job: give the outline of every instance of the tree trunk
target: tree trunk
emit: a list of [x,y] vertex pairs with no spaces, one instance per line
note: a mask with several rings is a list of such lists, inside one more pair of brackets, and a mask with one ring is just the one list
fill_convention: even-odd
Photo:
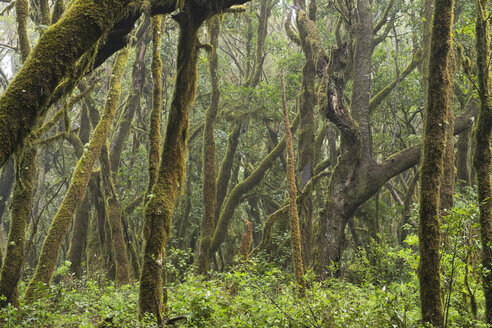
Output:
[[8,238],[7,250],[1,271],[0,282],[0,294],[7,298],[0,302],[0,306],[3,307],[10,303],[14,305],[18,305],[17,294],[17,286],[22,270],[25,258],[25,234],[26,226],[30,216],[31,202],[33,194],[33,188],[36,171],[36,146],[27,145],[15,154],[15,185],[14,189],[11,213],[10,228]]
[[289,199],[289,218],[291,234],[290,235],[293,258],[293,265],[296,281],[299,287],[299,293],[301,297],[305,296],[304,270],[301,246],[301,236],[298,211],[297,206],[297,190],[295,178],[295,171],[294,154],[292,134],[290,130],[290,124],[288,116],[288,110],[285,89],[285,84],[282,76],[282,95],[283,113],[287,155],[287,176]]
[[3,168],[2,173],[0,177],[0,223],[4,212],[14,184],[14,161],[12,157],[8,162]]
[[470,128],[462,132],[458,137],[456,155],[456,170],[457,168],[456,177],[459,186],[459,180],[463,186],[470,186],[471,184],[470,173],[470,169],[468,164],[469,160],[469,153],[470,143],[472,128]]
[[112,178],[112,171],[111,169],[107,146],[103,145],[100,157],[101,169],[101,173],[103,181],[103,186],[105,197],[105,203],[107,211],[107,218],[110,231],[110,245],[111,251],[114,255],[115,273],[115,279],[119,285],[126,284],[129,282],[129,263],[126,250],[126,244],[124,239],[122,223],[122,212],[121,205],[118,199]]
[[490,245],[492,242],[492,188],[490,174],[492,166],[491,142],[492,128],[492,105],[490,95],[490,90],[489,79],[490,73],[489,68],[490,48],[489,21],[487,9],[488,0],[478,0],[477,4],[476,41],[479,93],[480,103],[480,107],[475,134],[476,148],[473,157],[473,164],[476,171],[478,190],[478,201],[480,209],[481,240],[482,244],[482,263],[483,287],[486,306],[485,310],[486,324],[492,325],[492,249]]
[[56,25],[50,27],[45,31],[34,49],[1,97],[0,102],[0,165],[3,165],[13,152],[21,146],[24,140],[30,133],[39,119],[43,116],[52,100],[53,94],[64,78],[70,74],[78,75],[73,79],[79,79],[85,70],[73,72],[78,60],[92,48],[97,42],[112,26],[116,18],[120,16],[129,1],[106,0],[95,2],[91,0],[79,0],[73,3]]
[[71,242],[68,254],[68,258],[71,263],[70,268],[70,272],[72,272],[76,278],[81,278],[83,269],[82,264],[83,257],[86,246],[86,240],[90,217],[90,192],[88,189],[81,203],[77,208],[72,231]]
[[450,109],[449,90],[452,86],[449,71],[449,59],[451,48],[451,32],[453,24],[453,9],[454,1],[442,0],[436,0],[435,3],[430,52],[425,125],[424,129],[422,157],[420,180],[419,239],[420,253],[419,276],[421,309],[423,321],[437,327],[443,327],[444,323],[441,294],[440,261],[440,233],[439,198],[441,182],[443,175],[444,156],[446,147],[446,133],[448,113]]
[[121,91],[121,82],[126,65],[129,53],[129,48],[124,48],[117,56],[112,72],[109,91],[104,110],[104,114],[94,130],[93,135],[77,164],[72,175],[72,179],[66,194],[54,218],[42,247],[38,265],[37,266],[34,275],[27,288],[25,296],[26,300],[31,300],[35,298],[41,283],[49,284],[54,272],[58,256],[59,251],[72,220],[75,211],[85,194],[94,163],[99,156],[101,149],[105,142],[115,115]]
[[[299,154],[298,171],[300,175],[299,184],[301,191],[304,187],[313,176],[315,160],[315,138],[314,107],[316,104],[315,83],[316,73],[316,48],[311,46],[309,39],[309,29],[314,22],[305,14],[297,15],[297,23],[302,47],[305,57],[305,62],[302,72],[302,82],[301,91],[298,97],[299,101],[300,126],[299,137]],[[301,229],[303,257],[304,263],[309,264],[311,260],[312,247],[311,249],[313,230],[312,224],[313,206],[313,200],[311,194],[304,198],[300,208],[299,214],[301,221]],[[314,4],[314,0],[310,1]]]
[[171,221],[177,196],[184,179],[185,159],[189,125],[189,111],[195,97],[197,73],[197,66],[199,46],[197,36],[198,29],[205,18],[194,12],[187,1],[177,19],[180,29],[178,45],[176,85],[171,105],[166,133],[158,175],[145,206],[145,225],[144,229],[145,243],[144,259],[140,282],[139,304],[140,314],[151,313],[155,316],[159,325],[161,324],[164,307],[167,301],[162,299],[162,288],[163,284],[162,271],[165,264],[165,248],[171,232]]
[[210,98],[211,102],[206,114],[206,118],[203,135],[203,162],[202,166],[203,182],[202,196],[203,202],[203,215],[199,248],[196,260],[199,273],[206,274],[210,268],[210,246],[214,231],[215,226],[214,215],[217,187],[216,183],[215,146],[214,129],[217,116],[219,109],[219,100],[220,94],[219,85],[219,81],[217,73],[218,69],[218,58],[217,51],[220,31],[221,17],[215,16],[210,19],[208,27],[208,33],[210,37],[210,44],[212,48],[209,53],[209,70],[211,81],[211,94]]

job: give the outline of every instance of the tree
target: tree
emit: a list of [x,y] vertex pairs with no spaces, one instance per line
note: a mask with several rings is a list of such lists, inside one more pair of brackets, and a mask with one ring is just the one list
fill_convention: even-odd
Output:
[[188,138],[190,108],[194,101],[196,89],[198,53],[200,46],[198,39],[198,29],[205,20],[228,8],[227,2],[217,1],[203,5],[199,2],[191,1],[184,1],[180,13],[174,17],[180,28],[178,45],[176,81],[158,173],[145,206],[145,226],[144,230],[145,242],[144,260],[140,282],[139,306],[141,314],[150,313],[154,314],[160,326],[165,305],[167,300],[162,301],[162,267],[165,262],[165,247],[170,236],[172,223],[171,221],[178,192],[183,184],[185,172],[185,157]]
[[439,203],[441,180],[443,176],[448,112],[452,110],[450,92],[452,78],[449,71],[451,46],[452,44],[451,33],[453,25],[453,1],[444,1],[436,0],[434,4],[434,16],[432,26],[432,35],[430,43],[430,52],[426,112],[424,129],[422,159],[420,177],[419,241],[420,258],[419,275],[421,309],[423,321],[431,324],[435,327],[444,327],[444,321],[441,297],[440,258],[440,230]]
[[106,141],[107,136],[117,109],[121,91],[121,83],[129,54],[129,49],[125,48],[118,54],[113,68],[110,86],[110,90],[108,94],[103,116],[94,131],[94,133],[77,164],[72,175],[72,179],[68,190],[50,226],[50,229],[43,244],[38,265],[25,293],[25,298],[32,301],[42,289],[39,284],[49,284],[54,272],[58,257],[58,252],[70,225],[76,208],[83,199],[85,195],[87,187],[95,161],[99,157],[102,148]]
[[486,305],[485,314],[487,324],[492,324],[492,252],[491,246],[492,238],[492,213],[491,209],[492,203],[492,189],[490,175],[490,171],[492,163],[492,157],[490,147],[490,143],[492,132],[492,106],[490,97],[489,74],[490,41],[489,30],[489,22],[487,16],[487,0],[477,0],[476,40],[478,79],[478,90],[480,102],[480,107],[475,134],[476,148],[473,157],[473,164],[475,168],[477,176],[478,194],[478,201],[480,208],[480,222],[481,230],[483,277],[483,288],[485,296]]

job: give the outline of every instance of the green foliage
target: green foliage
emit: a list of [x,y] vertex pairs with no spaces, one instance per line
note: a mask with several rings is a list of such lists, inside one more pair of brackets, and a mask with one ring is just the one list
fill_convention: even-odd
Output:
[[112,322],[115,327],[151,327],[151,320],[140,321],[136,307],[138,297],[136,285],[127,285],[117,288],[114,284],[106,281],[84,280],[79,281],[69,280],[51,286],[41,298],[28,304],[21,302],[20,307],[16,308],[9,304],[6,308],[0,309],[0,326],[9,327],[94,327],[103,320]]

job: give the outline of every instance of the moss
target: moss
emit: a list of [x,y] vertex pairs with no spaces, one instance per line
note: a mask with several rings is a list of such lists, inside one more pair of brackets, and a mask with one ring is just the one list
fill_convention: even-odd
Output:
[[245,228],[240,244],[238,252],[239,255],[242,260],[245,261],[247,260],[250,248],[252,243],[253,231],[253,227],[250,221],[247,219],[243,217],[243,221],[245,226]]
[[258,23],[256,45],[255,65],[253,70],[244,83],[244,87],[254,88],[258,85],[263,67],[264,55],[264,50],[265,42],[267,34],[268,26],[268,20],[271,14],[272,4],[272,0],[262,0],[261,3],[260,14],[258,19]]
[[287,154],[287,175],[289,199],[289,214],[291,234],[291,242],[293,258],[293,264],[296,280],[299,286],[299,291],[301,296],[304,296],[305,292],[305,286],[303,278],[304,270],[301,246],[301,236],[299,219],[297,205],[297,190],[295,176],[295,168],[294,157],[293,138],[290,129],[290,124],[288,114],[288,110],[285,92],[285,87],[283,77],[282,78],[282,87],[283,91],[282,93],[283,113]]
[[453,23],[453,9],[454,1],[437,0],[435,3],[430,52],[427,98],[420,180],[421,187],[420,194],[419,227],[420,258],[419,271],[420,294],[422,318],[424,323],[429,323],[436,327],[443,327],[444,323],[441,294],[440,259],[439,253],[440,247],[439,194],[441,181],[443,174],[443,166],[446,138],[446,121],[449,108],[449,89],[452,85],[449,73],[449,61],[448,57],[451,50],[451,34]]
[[70,272],[73,273],[76,278],[81,278],[82,274],[82,264],[84,252],[86,244],[86,240],[88,229],[90,217],[90,201],[89,203],[90,195],[87,191],[86,194],[80,205],[77,208],[73,225],[70,247],[68,251],[68,259],[70,262]]
[[132,78],[131,87],[125,102],[126,104],[124,108],[115,133],[110,145],[110,155],[111,169],[113,173],[117,173],[119,169],[121,155],[125,144],[130,134],[133,117],[140,107],[140,101],[144,87],[146,68],[144,62],[144,57],[150,38],[150,33],[146,32],[136,47],[135,52],[135,60],[132,69]]
[[37,152],[36,148],[29,145],[15,153],[15,185],[12,200],[9,231],[6,255],[2,266],[0,278],[0,294],[7,298],[0,302],[0,306],[4,306],[9,303],[14,304],[18,304],[16,289],[20,277],[24,262],[25,243],[25,234],[26,226],[31,214],[30,210],[33,191],[34,180],[36,172],[36,156]]
[[152,110],[150,116],[149,139],[149,175],[148,194],[149,194],[156,179],[160,160],[159,158],[160,152],[161,132],[162,90],[162,61],[160,57],[161,46],[162,16],[156,16],[151,19],[152,42],[152,65],[151,69],[153,85],[152,104]]
[[[241,182],[235,185],[226,200],[222,209],[212,238],[211,252],[215,252],[225,239],[230,221],[233,218],[235,209],[240,202],[244,194],[256,186],[262,180],[269,168],[271,168],[275,161],[285,149],[286,141],[284,137],[271,152],[267,155],[247,178]],[[292,125],[294,131],[298,128],[299,121],[297,116]]]
[[126,250],[126,245],[123,234],[122,221],[122,215],[121,206],[114,193],[107,201],[109,223],[111,230],[111,243],[114,250],[116,276],[115,274],[116,280],[119,285],[128,284],[130,276],[129,269],[129,263]]
[[234,122],[228,137],[227,147],[226,152],[220,166],[216,181],[216,198],[214,212],[214,222],[218,222],[218,219],[222,205],[226,196],[230,179],[235,155],[239,141],[239,137],[241,133],[242,125],[239,121]]
[[[455,173],[455,154],[454,131],[455,120],[454,109],[454,82],[448,89],[447,107],[448,106],[446,121],[446,141],[443,168],[443,176],[440,188],[440,210],[443,211],[443,215],[454,207],[454,195]],[[451,81],[454,81],[454,74],[456,66],[453,50],[451,48],[448,59],[449,62],[448,67],[449,74]]]
[[108,253],[111,253],[113,257],[114,277],[119,285],[128,284],[130,275],[129,272],[129,263],[126,250],[126,244],[124,238],[122,224],[122,212],[121,205],[117,197],[112,177],[112,176],[107,146],[103,145],[100,156],[101,170],[101,174],[103,182],[103,186],[105,197],[105,204],[107,216],[108,236]]
[[21,55],[22,62],[25,62],[31,50],[30,45],[29,38],[27,32],[27,20],[29,12],[29,4],[28,0],[20,0],[15,2],[16,14],[17,28],[19,41],[18,39],[19,50]]
[[198,255],[196,261],[199,273],[205,274],[210,268],[210,245],[215,226],[214,215],[217,188],[216,184],[215,145],[214,131],[216,119],[219,109],[219,99],[220,95],[218,73],[218,57],[217,52],[220,30],[221,16],[215,16],[209,19],[208,27],[210,38],[210,44],[213,48],[209,52],[209,70],[211,81],[211,88],[210,105],[207,110],[203,135],[203,159],[202,163],[203,185],[202,193],[203,205],[203,217],[201,227],[201,236]]
[[53,24],[57,22],[58,21],[65,10],[65,1],[63,0],[56,0],[53,7],[52,20],[52,22]]
[[[314,23],[303,11],[298,17],[297,22],[302,48],[305,55],[305,62],[302,73],[302,82],[301,91],[298,97],[299,101],[300,122],[298,170],[299,174],[299,185],[302,190],[313,175],[315,159],[315,134],[314,109],[317,99],[315,92],[316,64],[320,50],[320,41],[317,29],[313,27]],[[302,232],[303,258],[306,263],[310,262],[312,232],[312,214],[313,210],[312,197],[306,197],[300,207],[300,212]]]
[[490,245],[492,242],[492,187],[490,178],[490,174],[492,165],[491,142],[492,130],[492,105],[490,95],[490,74],[489,67],[490,47],[489,24],[487,9],[488,0],[481,0],[477,2],[476,41],[477,56],[478,86],[480,102],[480,106],[475,133],[475,137],[476,147],[473,156],[473,162],[476,172],[478,191],[478,202],[480,205],[480,218],[482,250],[483,280],[483,287],[486,305],[485,310],[485,320],[488,325],[492,324],[492,249]]
[[199,27],[205,18],[194,12],[197,8],[189,7],[188,2],[184,2],[187,4],[177,19],[180,29],[178,45],[176,82],[171,105],[158,175],[156,181],[153,186],[144,210],[145,216],[145,243],[144,258],[140,283],[139,304],[140,314],[154,313],[159,325],[165,312],[166,299],[163,303],[162,294],[163,278],[161,274],[165,259],[165,247],[171,231],[171,221],[177,196],[184,179],[185,163],[185,157],[189,131],[189,111],[195,97],[197,73],[198,51],[197,33]]
[[26,300],[32,300],[38,292],[36,290],[40,283],[49,284],[54,272],[58,257],[58,253],[72,220],[76,208],[81,201],[85,194],[94,163],[99,156],[102,147],[105,142],[114,117],[116,112],[121,90],[121,82],[128,58],[129,52],[129,48],[124,48],[119,52],[112,70],[110,85],[104,109],[104,114],[94,130],[93,135],[84,151],[83,156],[79,159],[73,172],[71,181],[69,187],[57,212],[51,224],[47,235],[44,241],[36,270],[33,277],[28,286],[25,295]]
[[51,23],[50,10],[49,5],[49,1],[47,0],[40,0],[40,8],[39,8],[41,16],[40,24],[45,26],[49,26]]
[[15,149],[19,148],[25,138],[32,130],[37,122],[44,114],[53,98],[53,93],[62,80],[72,72],[78,60],[88,51],[93,48],[102,35],[106,33],[129,2],[129,0],[120,1],[114,0],[79,0],[74,2],[59,21],[47,29],[33,50],[0,99],[0,165],[3,165]]

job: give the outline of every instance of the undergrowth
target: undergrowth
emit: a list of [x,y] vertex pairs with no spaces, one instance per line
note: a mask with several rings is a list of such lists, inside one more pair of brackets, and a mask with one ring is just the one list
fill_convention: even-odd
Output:
[[[347,249],[340,277],[318,281],[312,272],[308,271],[305,276],[307,288],[305,299],[295,297],[296,286],[291,272],[259,257],[234,266],[226,273],[213,272],[207,277],[196,275],[188,263],[191,253],[184,251],[171,249],[168,258],[168,275],[171,282],[168,287],[169,317],[185,316],[186,320],[178,321],[178,327],[328,327],[332,328],[359,327],[391,327],[406,328],[421,327],[418,282],[418,239],[414,231],[410,231],[404,244],[399,246],[379,240],[356,252]],[[138,283],[117,287],[102,274],[93,278],[74,279],[67,271],[71,263],[67,262],[57,270],[56,281],[39,300],[29,304],[22,302],[18,308],[9,306],[0,310],[0,327],[155,327],[155,321],[150,318],[140,319],[138,313]],[[483,323],[484,299],[481,289],[479,229],[477,222],[477,208],[465,199],[457,198],[455,208],[443,219],[441,265],[443,299],[446,327],[487,327]],[[19,289],[20,296],[25,286],[22,282]]]

